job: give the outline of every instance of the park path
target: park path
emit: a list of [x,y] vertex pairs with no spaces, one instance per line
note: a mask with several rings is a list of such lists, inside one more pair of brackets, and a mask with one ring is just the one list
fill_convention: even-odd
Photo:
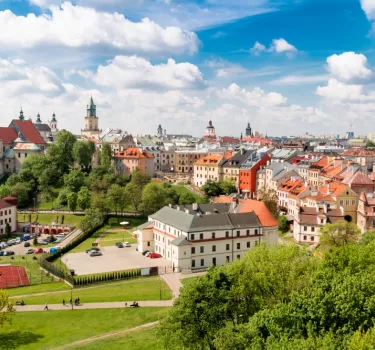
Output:
[[[40,311],[44,312],[59,311],[71,311],[71,306],[68,304],[64,305],[60,304],[48,304],[48,311],[44,310],[45,305],[32,305],[16,306],[16,312],[27,312]],[[78,306],[73,306],[73,310],[96,309],[125,308],[125,302],[128,306],[134,301],[125,301],[121,302],[106,302],[88,303],[84,303]],[[173,300],[161,300],[157,301],[138,301],[140,307],[169,307],[173,305]]]
[[76,229],[67,237],[59,244],[58,245],[62,248],[69,244],[71,242],[81,234],[83,232],[79,229]]
[[177,298],[179,296],[180,292],[180,288],[184,287],[183,286],[178,275],[181,275],[178,273],[175,273],[171,274],[163,274],[159,276],[167,283],[173,294],[173,298]]
[[133,332],[144,329],[156,327],[159,323],[159,321],[154,321],[156,322],[152,322],[135,327],[128,329],[117,331],[115,331],[84,339],[70,343],[51,349],[52,350],[62,350],[70,348],[74,346],[80,345],[108,338]]

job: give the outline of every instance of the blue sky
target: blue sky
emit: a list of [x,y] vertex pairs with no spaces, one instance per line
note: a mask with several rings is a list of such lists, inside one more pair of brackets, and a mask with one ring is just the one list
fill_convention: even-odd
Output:
[[0,82],[0,106],[6,123],[16,116],[21,106],[34,119],[38,111],[46,121],[55,110],[61,127],[78,132],[82,126],[86,102],[91,94],[97,102],[101,128],[119,127],[133,134],[154,133],[159,123],[171,133],[189,132],[197,136],[202,134],[209,119],[213,120],[219,134],[239,136],[249,120],[255,130],[272,135],[296,135],[308,132],[315,134],[343,134],[351,126],[358,135],[372,132],[371,127],[375,113],[374,69],[375,65],[374,37],[375,0],[246,0],[204,0],[188,1],[166,0],[78,0],[72,3],[55,0],[0,0]]

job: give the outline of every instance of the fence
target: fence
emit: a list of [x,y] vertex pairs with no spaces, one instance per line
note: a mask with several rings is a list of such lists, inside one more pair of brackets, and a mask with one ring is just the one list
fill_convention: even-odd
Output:
[[70,284],[73,286],[75,283],[73,277],[66,273],[67,272],[63,269],[58,267],[52,263],[43,258],[41,258],[39,264],[40,262],[40,266],[53,275],[57,277],[65,280]]

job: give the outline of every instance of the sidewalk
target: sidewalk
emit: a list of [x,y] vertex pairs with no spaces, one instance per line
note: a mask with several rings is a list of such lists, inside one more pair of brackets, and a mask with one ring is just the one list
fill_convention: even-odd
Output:
[[[123,302],[113,302],[91,303],[84,303],[78,306],[73,305],[73,311],[77,310],[92,309],[100,309],[121,308],[125,308],[125,302],[128,306],[134,301],[125,301]],[[173,305],[173,300],[162,300],[160,301],[142,301],[138,302],[140,307],[169,307]],[[21,312],[44,311],[45,304],[41,305],[32,305],[16,306],[16,311]],[[71,307],[72,306],[68,304],[64,306],[61,304],[48,304],[48,311],[64,310],[65,311],[72,311]]]
[[183,286],[180,280],[179,273],[170,273],[172,274],[168,274],[160,275],[160,276],[167,284],[171,290],[173,294],[174,299],[175,298],[179,297],[180,293],[180,288],[184,287]]

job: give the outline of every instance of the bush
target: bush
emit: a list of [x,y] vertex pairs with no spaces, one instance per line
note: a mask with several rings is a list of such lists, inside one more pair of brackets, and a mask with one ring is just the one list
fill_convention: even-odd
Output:
[[64,215],[61,215],[61,222],[59,223],[64,224]]

